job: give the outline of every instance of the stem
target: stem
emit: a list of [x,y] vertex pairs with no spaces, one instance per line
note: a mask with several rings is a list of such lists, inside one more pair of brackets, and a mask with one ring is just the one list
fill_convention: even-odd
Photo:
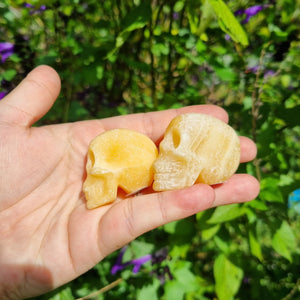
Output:
[[[252,105],[251,109],[252,119],[252,138],[255,144],[257,141],[257,122],[260,117],[260,113],[259,111],[262,104],[261,99],[262,87],[263,86],[259,84],[259,80],[261,72],[261,67],[263,64],[263,58],[265,54],[266,48],[270,45],[268,44],[262,49],[261,53],[258,68],[256,75],[253,92],[252,93]],[[261,180],[261,175],[259,163],[260,163],[260,160],[256,157],[253,162],[255,167],[256,172],[256,176],[259,181]]]
[[150,35],[149,36],[149,49],[150,59],[150,63],[151,87],[151,94],[154,110],[157,110],[158,108],[158,103],[156,93],[156,86],[155,73],[154,60],[154,56],[152,52],[153,42],[153,35],[154,37],[153,31],[153,27],[152,12],[151,14],[149,28]]
[[92,299],[100,295],[101,294],[106,292],[110,290],[120,284],[123,280],[122,278],[119,278],[106,286],[97,291],[90,294],[84,297],[76,299],[77,300],[85,300]]
[[159,4],[159,0],[158,2],[157,0],[158,4],[157,2],[156,6],[160,5],[159,6],[158,11],[156,17],[156,19],[154,23],[155,27],[159,24],[159,18],[164,6],[164,2],[163,0],[161,4]]
[[295,284],[295,285],[289,293],[289,294],[285,296],[282,300],[287,300],[292,299],[292,298],[299,289],[300,287],[300,277]]
[[[168,63],[167,78],[166,88],[166,92],[169,93],[171,92],[171,88],[173,79],[172,70],[172,52],[173,50],[172,43],[171,41],[167,44],[169,44]],[[168,31],[170,37],[172,33],[173,20],[174,20],[173,16],[174,10],[174,5],[171,5],[170,14],[170,18],[169,29]]]

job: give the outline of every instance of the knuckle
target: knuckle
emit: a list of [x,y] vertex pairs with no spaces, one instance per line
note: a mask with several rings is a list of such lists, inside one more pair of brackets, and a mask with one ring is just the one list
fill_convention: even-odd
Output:
[[157,193],[157,198],[158,202],[157,200],[159,206],[159,210],[161,218],[161,223],[164,224],[168,222],[168,220],[166,208],[164,199],[164,195],[166,194],[162,193]]
[[134,211],[134,203],[133,198],[129,198],[126,202],[126,206],[125,204],[124,207],[123,211],[126,229],[129,234],[131,238],[135,238],[136,236],[135,222]]

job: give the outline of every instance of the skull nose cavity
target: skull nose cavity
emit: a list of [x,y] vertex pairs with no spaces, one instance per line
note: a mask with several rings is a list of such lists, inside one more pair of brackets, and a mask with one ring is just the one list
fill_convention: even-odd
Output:
[[88,153],[88,164],[89,162],[91,169],[94,165],[95,163],[95,155],[93,151],[91,150],[89,150]]
[[174,129],[172,135],[173,140],[173,144],[175,149],[179,147],[181,140],[180,132],[176,129]]

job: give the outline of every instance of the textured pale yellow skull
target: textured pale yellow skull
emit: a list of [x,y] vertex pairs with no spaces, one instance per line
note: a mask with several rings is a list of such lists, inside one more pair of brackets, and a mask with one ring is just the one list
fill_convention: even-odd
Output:
[[237,170],[240,159],[240,145],[238,136],[230,126],[216,118],[202,114],[191,113],[177,116],[171,122],[166,130],[164,138],[160,144],[159,149],[159,155],[154,164],[154,177],[153,190],[160,191],[184,188],[192,185],[195,183],[205,183],[210,185],[224,182]]
[[112,202],[117,198],[118,187],[122,188],[126,193],[131,193],[151,185],[153,178],[153,163],[157,156],[157,147],[148,137],[140,133],[131,130],[123,129],[114,129],[99,135],[90,143],[89,147],[86,167],[87,177],[84,183],[83,188],[87,201],[87,207],[90,209]]

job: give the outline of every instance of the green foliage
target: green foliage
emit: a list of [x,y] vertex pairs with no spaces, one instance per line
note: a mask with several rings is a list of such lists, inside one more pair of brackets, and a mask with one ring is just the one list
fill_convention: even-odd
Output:
[[214,265],[214,276],[216,283],[216,293],[219,299],[229,300],[233,298],[237,292],[241,284],[243,276],[243,270],[232,263],[224,254],[220,254],[216,259]]
[[226,33],[230,35],[234,41],[240,43],[244,46],[248,46],[248,39],[246,34],[242,27],[233,14],[227,6],[222,0],[209,0],[210,3],[218,18],[219,24],[221,29]]
[[[233,204],[199,213],[194,217],[171,223],[144,235],[131,244],[123,257],[130,260],[156,251],[167,246],[169,254],[166,260],[156,264],[146,263],[138,274],[133,274],[130,266],[113,276],[109,272],[119,253],[113,253],[88,272],[66,285],[37,299],[75,299],[97,291],[121,278],[117,285],[104,293],[99,294],[95,299],[271,299],[299,299],[300,237],[300,215],[287,206],[288,195],[300,185],[300,99],[299,84],[300,62],[299,22],[300,2],[289,0],[274,1],[242,24],[245,16],[233,14],[238,10],[258,5],[255,1],[221,0],[124,1],[120,0],[104,1],[89,0],[85,1],[47,0],[29,2],[36,6],[36,11],[23,7],[24,0],[3,0],[0,5],[1,42],[14,42],[16,52],[0,65],[1,91],[11,91],[35,65],[46,64],[53,66],[62,77],[62,93],[52,109],[37,125],[80,120],[208,103],[222,106],[229,112],[231,125],[241,134],[252,138],[258,146],[257,160],[240,166],[239,172],[246,172],[257,177],[261,183],[261,192],[258,198],[246,204]],[[44,12],[37,12],[42,3],[48,7]]]
[[272,240],[272,245],[276,252],[283,256],[285,258],[292,262],[292,253],[295,252],[296,248],[296,242],[295,237],[293,231],[289,225],[286,221],[283,221],[280,227],[275,233]]

